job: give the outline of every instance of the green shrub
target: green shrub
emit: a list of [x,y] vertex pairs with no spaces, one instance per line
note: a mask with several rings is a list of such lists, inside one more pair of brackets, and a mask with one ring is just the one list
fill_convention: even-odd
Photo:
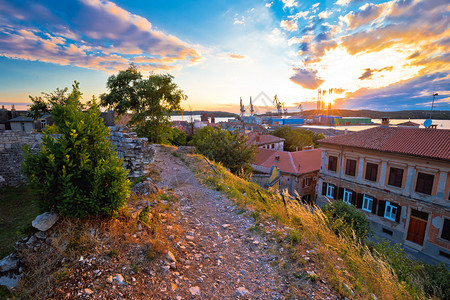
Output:
[[347,236],[352,236],[352,231],[354,231],[355,235],[358,239],[364,239],[370,232],[370,224],[368,220],[366,215],[355,207],[341,201],[333,201],[333,202],[323,207],[323,211],[328,220],[328,224],[335,233],[339,235],[343,234]]
[[118,210],[124,206],[129,193],[130,182],[126,177],[128,172],[122,168],[122,160],[118,158],[113,146],[108,138],[109,130],[104,124],[100,116],[100,111],[94,100],[85,114],[79,110],[81,93],[79,91],[78,83],[74,83],[72,92],[67,98],[53,105],[52,115],[60,137],[54,137],[45,133],[42,140],[41,151],[37,154],[32,154],[25,148],[23,170],[38,198],[39,208],[43,211],[54,210],[63,215],[74,217],[105,215],[110,216],[116,214]]
[[431,297],[435,297],[439,299],[450,299],[450,272],[443,263],[436,265],[425,264],[425,263],[408,258],[401,247],[397,244],[391,244],[387,241],[369,244],[375,255],[378,256],[389,263],[400,281],[405,282],[410,293],[419,295],[424,293]]

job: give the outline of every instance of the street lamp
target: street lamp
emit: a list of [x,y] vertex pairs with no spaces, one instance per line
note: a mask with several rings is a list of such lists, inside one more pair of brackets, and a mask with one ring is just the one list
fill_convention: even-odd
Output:
[[439,93],[434,93],[433,95],[432,106],[430,112],[430,118],[431,120],[432,112],[434,105],[435,96],[439,95],[437,94]]

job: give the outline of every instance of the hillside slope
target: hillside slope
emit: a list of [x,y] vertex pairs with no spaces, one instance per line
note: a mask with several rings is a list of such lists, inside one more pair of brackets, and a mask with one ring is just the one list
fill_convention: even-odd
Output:
[[[249,299],[336,299],[346,297],[364,299],[411,299],[410,295],[384,262],[373,257],[368,249],[351,239],[336,236],[328,227],[321,212],[299,204],[294,200],[266,191],[231,174],[220,165],[214,164],[215,172],[202,156],[190,154],[190,149],[181,147],[155,146],[156,153],[150,180],[136,186],[127,208],[116,220],[91,219],[79,220],[63,219],[45,235],[37,234],[19,243],[18,253],[23,263],[22,287],[16,291],[18,295],[36,299],[54,298],[59,299],[113,298],[134,299],[230,299],[238,298]],[[420,298],[420,293],[413,295]]]

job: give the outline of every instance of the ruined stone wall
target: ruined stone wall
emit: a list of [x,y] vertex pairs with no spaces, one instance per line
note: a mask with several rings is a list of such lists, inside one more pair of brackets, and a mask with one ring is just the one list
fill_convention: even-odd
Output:
[[21,171],[21,167],[23,160],[23,146],[28,145],[33,153],[39,151],[42,134],[34,133],[28,133],[17,131],[5,130],[7,131],[0,131],[0,186],[7,185],[18,185],[24,183],[26,179]]
[[[40,143],[43,135],[38,133],[28,133],[17,131],[5,130],[7,131],[0,131],[0,186],[7,185],[19,185],[25,183],[26,179],[21,171],[21,167],[23,160],[23,146],[28,145],[33,153],[37,153],[40,149]],[[117,151],[119,156],[124,159],[123,165],[126,169],[130,170],[129,177],[138,177],[148,175],[149,167],[149,163],[153,162],[154,151],[154,147],[148,144],[147,138],[138,138],[136,133],[124,126],[115,126],[110,128],[111,132],[111,140]]]
[[148,138],[138,138],[136,132],[134,132],[126,126],[118,125],[116,126],[110,127],[111,139],[112,142],[116,147],[119,156],[123,158],[123,164],[124,168],[130,170],[129,177],[136,177],[145,176],[148,174],[150,166],[149,165],[153,160],[155,150],[153,146],[148,144]]

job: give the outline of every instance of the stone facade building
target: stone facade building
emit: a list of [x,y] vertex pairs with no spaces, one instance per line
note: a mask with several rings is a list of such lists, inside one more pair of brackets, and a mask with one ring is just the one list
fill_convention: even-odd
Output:
[[323,139],[318,142],[323,150],[318,187],[321,194],[318,200],[319,205],[329,201],[338,200],[354,205],[366,214],[376,235],[389,239],[450,264],[450,130],[391,127],[385,126]]

